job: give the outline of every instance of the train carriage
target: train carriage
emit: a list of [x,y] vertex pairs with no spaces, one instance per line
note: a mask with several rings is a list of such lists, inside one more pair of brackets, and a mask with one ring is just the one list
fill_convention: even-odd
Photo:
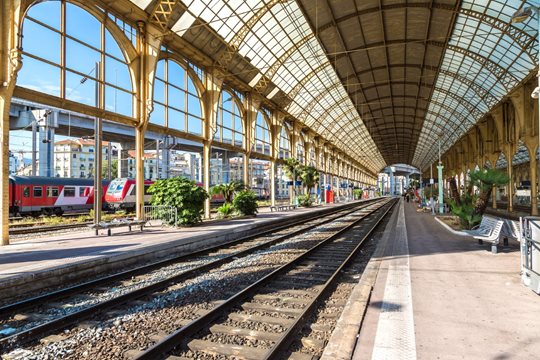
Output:
[[[52,177],[10,176],[9,187],[9,193],[10,213],[14,215],[37,215],[41,214],[48,215],[60,215],[67,211],[88,211],[93,208],[94,194],[94,184],[93,179],[63,178]],[[103,181],[104,194],[109,181]]]

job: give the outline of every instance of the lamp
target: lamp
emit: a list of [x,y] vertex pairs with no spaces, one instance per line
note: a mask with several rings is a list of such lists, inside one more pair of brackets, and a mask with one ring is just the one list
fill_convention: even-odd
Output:
[[511,21],[513,23],[520,23],[524,21],[528,18],[532,16],[533,12],[531,7],[524,7],[526,8],[521,8],[516,11],[512,16]]

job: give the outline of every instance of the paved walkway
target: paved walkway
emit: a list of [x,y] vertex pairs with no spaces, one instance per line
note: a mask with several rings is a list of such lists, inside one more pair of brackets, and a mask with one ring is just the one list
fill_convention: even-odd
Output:
[[417,213],[413,203],[403,203],[403,214],[397,218],[395,231],[386,248],[386,255],[383,259],[355,349],[353,360],[384,359],[540,359],[540,297],[521,284],[519,273],[519,249],[517,243],[510,243],[509,248],[501,248],[498,255],[491,254],[489,245],[478,245],[474,239],[453,235],[436,222],[430,214]]
[[31,239],[21,240],[14,239],[12,245],[0,247],[0,282],[17,277],[32,275],[37,272],[57,267],[66,267],[73,264],[100,258],[109,258],[114,256],[155,251],[160,247],[164,247],[196,241],[222,234],[240,233],[268,222],[330,207],[341,204],[328,204],[307,209],[300,208],[293,211],[279,212],[261,211],[256,218],[251,218],[223,221],[210,221],[194,227],[177,229],[173,230],[159,227],[149,227],[143,232],[136,231],[129,233],[126,228],[113,229],[113,236],[106,236],[106,231],[102,231],[103,235],[95,236],[93,230],[73,232],[54,236],[44,234]]

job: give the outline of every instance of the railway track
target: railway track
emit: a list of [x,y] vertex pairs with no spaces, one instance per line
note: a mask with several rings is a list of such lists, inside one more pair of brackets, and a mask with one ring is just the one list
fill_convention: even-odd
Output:
[[[0,308],[0,327],[14,329],[12,334],[3,332],[7,337],[0,339],[0,348],[6,350],[42,338],[48,334],[78,323],[91,316],[105,312],[117,307],[151,295],[177,283],[190,279],[235,260],[252,254],[296,236],[303,235],[312,230],[343,218],[356,212],[360,209],[372,206],[371,202],[357,204],[353,204],[345,209],[341,209],[325,214],[324,218],[315,220],[311,219],[300,221],[294,224],[263,232],[219,246],[211,247],[189,255],[166,260],[116,274],[5,306]],[[151,271],[165,272],[156,277],[152,277]]]
[[38,233],[42,233],[51,232],[70,229],[85,228],[93,222],[87,222],[71,224],[50,225],[38,226],[32,226],[9,228],[9,235],[17,235]]
[[[357,219],[292,260],[253,283],[202,315],[166,337],[142,353],[135,356],[136,360],[152,360],[169,358],[182,359],[194,358],[199,359],[226,358],[232,356],[240,356],[244,359],[276,359],[284,356],[304,325],[307,318],[313,314],[321,300],[325,298],[333,289],[340,274],[353,260],[367,238],[389,211],[390,206],[385,204],[373,210],[366,209]],[[365,223],[370,221],[368,228],[361,236],[342,236],[356,227],[360,222]],[[297,352],[287,355],[295,359],[313,359],[309,354]]]

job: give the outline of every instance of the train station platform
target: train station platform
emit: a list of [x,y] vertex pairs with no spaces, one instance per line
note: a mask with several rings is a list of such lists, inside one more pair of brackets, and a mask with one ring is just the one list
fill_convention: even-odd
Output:
[[387,227],[374,256],[348,302],[322,358],[326,360],[352,359],[356,360],[405,359],[538,359],[540,352],[540,297],[520,283],[519,244],[515,241],[495,255],[491,253],[489,245],[480,245],[472,237],[456,236],[444,228],[429,214],[416,212],[416,204],[401,201],[399,211],[395,211]]
[[338,207],[351,203],[336,203],[279,212],[270,212],[270,208],[262,209],[256,217],[206,221],[196,226],[173,229],[166,227],[145,227],[144,232],[134,231],[129,233],[127,227],[114,229],[112,236],[106,236],[106,230],[102,230],[100,235],[95,236],[93,229],[66,233],[59,235],[44,235],[22,240],[14,239],[11,245],[0,247],[0,299],[9,297],[20,292],[25,292],[78,279],[85,275],[92,276],[124,266],[138,265],[171,255],[178,255],[201,249],[207,246],[250,235],[278,225],[284,225],[300,218],[327,211],[332,208]]

